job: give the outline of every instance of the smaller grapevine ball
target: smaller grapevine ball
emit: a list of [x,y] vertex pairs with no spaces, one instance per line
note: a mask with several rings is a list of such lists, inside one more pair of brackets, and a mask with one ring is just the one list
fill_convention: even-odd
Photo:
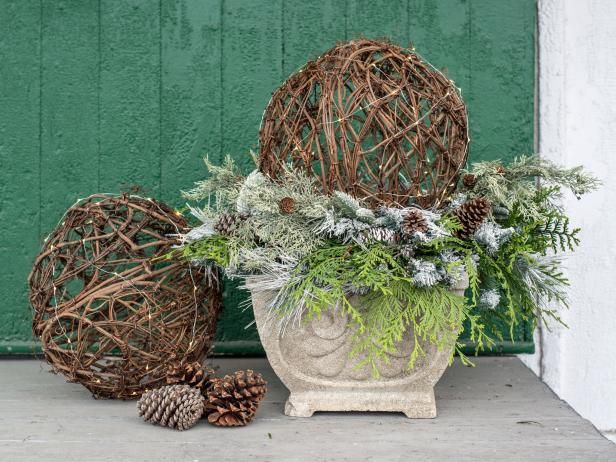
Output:
[[62,373],[69,381],[82,383],[95,397],[112,398],[136,398],[146,390],[163,384],[168,365],[172,361],[201,361],[211,348],[220,302],[220,293],[216,275],[193,267],[188,263],[167,257],[178,242],[177,236],[189,229],[185,219],[166,205],[155,200],[130,196],[93,195],[79,202],[67,211],[58,227],[48,237],[29,277],[30,301],[33,308],[33,331],[40,339],[45,356],[54,371]]
[[264,113],[260,133],[260,169],[275,180],[289,163],[315,177],[325,194],[338,190],[366,200],[374,207],[383,206],[405,207],[414,204],[424,207],[437,207],[444,203],[455,187],[460,170],[466,162],[468,137],[466,109],[459,91],[451,80],[420,58],[414,51],[386,42],[362,39],[339,44],[306,65],[286,80],[274,93]]

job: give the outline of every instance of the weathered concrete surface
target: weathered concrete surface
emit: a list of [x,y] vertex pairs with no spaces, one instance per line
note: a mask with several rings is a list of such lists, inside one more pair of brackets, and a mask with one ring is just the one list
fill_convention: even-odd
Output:
[[[387,361],[377,360],[375,367],[379,372],[379,377],[375,379],[371,367],[361,364],[366,358],[365,354],[349,358],[355,343],[354,337],[355,331],[351,328],[347,314],[338,309],[324,310],[320,317],[310,319],[304,318],[302,324],[290,323],[283,332],[269,317],[269,307],[276,292],[252,291],[252,303],[259,334],[270,364],[277,375],[290,392],[284,411],[287,416],[309,417],[318,411],[369,411],[402,412],[409,418],[434,418],[437,414],[434,392],[434,387],[445,370],[454,347],[454,336],[447,348],[439,349],[429,341],[421,341],[421,351],[425,352],[416,361],[413,369],[408,369],[408,362],[415,345],[415,337],[413,328],[407,329],[397,347],[395,352],[387,353]],[[468,285],[468,277],[464,275],[450,292],[462,297]],[[358,307],[361,302],[361,296],[351,302]],[[256,279],[248,284],[258,286]]]
[[457,362],[447,370],[436,388],[440,416],[432,420],[409,420],[401,414],[369,413],[322,413],[308,419],[283,416],[283,406],[287,393],[264,359],[226,359],[214,361],[225,371],[251,367],[264,373],[270,383],[270,390],[253,424],[245,428],[219,429],[203,422],[187,432],[177,432],[143,423],[137,416],[134,402],[94,401],[85,389],[75,384],[66,384],[61,377],[49,374],[45,363],[32,360],[3,360],[0,365],[0,461],[166,461],[338,461],[500,461],[616,461],[616,445],[603,438],[589,423],[575,414],[567,404],[561,401],[516,358],[475,358],[477,368],[467,368]]

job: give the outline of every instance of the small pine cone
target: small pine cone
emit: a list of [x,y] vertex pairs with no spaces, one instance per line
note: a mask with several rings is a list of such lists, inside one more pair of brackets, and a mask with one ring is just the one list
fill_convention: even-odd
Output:
[[167,369],[166,380],[167,384],[184,384],[203,390],[208,388],[210,382],[214,375],[214,370],[207,368],[204,369],[200,362],[185,363],[180,361],[177,361],[170,364]]
[[267,390],[267,384],[262,375],[249,369],[246,371],[237,371],[232,375],[226,375],[224,379],[234,384],[234,396],[238,399],[246,399],[258,403],[263,399]]
[[471,199],[464,203],[453,212],[454,216],[458,219],[463,228],[456,233],[457,237],[462,238],[467,238],[475,233],[480,226],[489,215],[491,208],[489,201],[482,197],[476,197],[478,198]]
[[219,217],[218,221],[213,226],[215,231],[224,236],[232,235],[234,231],[236,231],[242,221],[246,220],[246,216],[241,214],[226,213],[222,213]]
[[266,383],[261,375],[249,370],[236,372],[232,375],[228,375],[223,378],[214,379],[210,388],[207,393],[207,398],[205,410],[209,423],[219,426],[245,426],[251,421],[257,410],[259,403],[264,397],[266,390]]
[[137,404],[137,408],[140,416],[147,422],[176,429],[182,431],[190,428],[196,424],[204,413],[204,400],[199,390],[186,385],[168,385],[160,388],[151,390],[142,395]]
[[293,198],[289,197],[285,197],[280,200],[279,205],[280,212],[284,214],[292,214],[296,209],[296,202]]
[[426,220],[424,216],[420,210],[415,209],[411,209],[405,216],[403,220],[401,228],[403,233],[407,235],[412,235],[416,233],[425,233],[428,229],[428,225]]
[[475,186],[477,182],[477,179],[475,175],[471,174],[465,174],[462,179],[463,183],[463,184],[467,189],[472,190]]

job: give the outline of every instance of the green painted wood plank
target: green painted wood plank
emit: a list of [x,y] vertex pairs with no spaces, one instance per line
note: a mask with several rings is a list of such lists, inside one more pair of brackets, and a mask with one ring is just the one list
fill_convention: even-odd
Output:
[[2,267],[2,277],[0,281],[0,292],[2,296],[2,304],[0,308],[0,341],[8,343],[31,339],[31,318],[27,294],[26,279],[41,242],[40,215],[40,53],[41,18],[40,2],[10,1],[4,0],[1,5],[0,26],[0,220],[3,229],[0,235],[0,263]]
[[99,66],[98,43],[98,0],[85,0],[78,3],[71,1],[43,1],[42,21],[42,87],[41,118],[42,136],[41,181],[44,193],[41,197],[41,215],[42,231],[48,233],[55,227],[64,211],[79,198],[97,192],[98,188],[98,78]]
[[295,72],[309,60],[317,57],[321,53],[332,47],[345,36],[346,14],[344,2],[333,0],[325,0],[317,9],[312,3],[301,0],[285,0],[283,4],[283,39],[284,43],[283,62],[283,73],[285,78]]
[[409,39],[420,55],[438,69],[444,72],[462,90],[463,98],[469,90],[470,74],[470,9],[468,0],[409,0]]
[[407,0],[347,0],[346,38],[351,39],[360,37],[373,38],[385,38],[393,40],[396,43],[406,46],[409,41],[408,29],[409,23],[409,6]]
[[180,190],[185,190],[205,175],[202,159],[205,155],[218,162],[222,159],[221,101],[222,97],[221,64],[221,12],[222,0],[163,0],[162,5],[162,23],[161,146],[162,157],[161,198],[177,206],[181,204]]
[[100,104],[100,163],[99,168],[100,188],[102,192],[116,192],[135,186],[142,189],[142,194],[158,196],[160,191],[160,60],[161,56],[159,3],[148,0],[101,0],[100,9],[101,45]]
[[470,90],[466,95],[469,108],[472,154],[474,160],[497,159],[511,160],[517,154],[533,152],[534,111],[534,56],[535,24],[535,0],[521,0],[514,2],[495,2],[491,0],[470,0],[471,14],[470,60],[471,64]]
[[[465,97],[468,104],[471,145],[470,153],[472,161],[492,159],[512,160],[514,156],[534,151],[534,80],[535,0],[521,0],[517,2],[496,2],[489,0],[469,0],[471,21],[470,34],[470,87]],[[514,327],[513,339],[532,341],[531,324],[524,322]],[[501,329],[506,340],[510,338],[509,329],[503,325]]]
[[[93,182],[91,165],[96,162],[99,190],[116,191],[134,184],[145,186],[147,194],[180,204],[178,191],[204,175],[200,157],[207,151],[214,157],[230,152],[247,171],[252,167],[246,150],[256,147],[259,122],[272,90],[292,71],[339,40],[356,36],[389,37],[403,45],[412,40],[421,54],[439,68],[444,68],[462,89],[471,115],[472,158],[511,158],[515,153],[532,149],[533,51],[535,8],[533,0],[510,3],[485,0],[362,0],[302,2],[298,0],[255,1],[229,0],[99,0],[70,0],[37,2],[3,0],[0,21],[0,157],[0,219],[10,224],[0,238],[0,255],[9,275],[0,281],[7,307],[0,314],[0,353],[11,347],[31,348],[25,278],[39,246],[42,233],[38,206],[43,205],[43,228],[50,227],[73,196],[86,194]],[[243,330],[251,318],[250,309],[243,313],[238,305],[245,297],[227,284],[225,302],[227,311],[220,324],[218,351],[254,350],[257,340],[255,329]],[[516,339],[531,340],[526,325],[516,331]],[[100,107],[98,126],[93,126],[94,100]],[[100,55],[100,72],[92,83],[92,70]],[[100,4],[100,28],[94,21]],[[100,42],[93,39],[100,30]],[[38,51],[43,36],[42,55]]]
[[[223,32],[222,55],[222,108],[223,152],[232,154],[244,171],[249,171],[255,168],[248,153],[250,149],[257,149],[258,131],[263,111],[272,93],[283,80],[282,65],[282,0],[261,0],[248,2],[241,0],[224,0],[222,11],[222,28]],[[224,300],[225,310],[219,322],[218,337],[219,341],[250,340],[258,339],[258,335],[254,327],[244,328],[253,321],[252,309],[244,309],[240,306],[247,296],[237,289],[237,284],[225,282]]]

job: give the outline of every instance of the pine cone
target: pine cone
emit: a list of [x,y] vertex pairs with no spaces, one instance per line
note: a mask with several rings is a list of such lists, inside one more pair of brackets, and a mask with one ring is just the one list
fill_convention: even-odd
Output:
[[168,385],[160,388],[151,390],[142,395],[137,404],[137,408],[140,416],[147,422],[176,429],[182,431],[190,428],[198,422],[204,411],[204,401],[200,391],[187,385]]
[[261,375],[250,370],[236,372],[232,375],[227,375],[223,378],[214,379],[207,395],[205,410],[209,423],[219,426],[245,426],[251,421],[255,414],[259,404],[266,392],[266,383]]
[[184,384],[203,390],[208,388],[210,382],[214,375],[214,370],[207,368],[204,369],[200,362],[184,363],[180,361],[176,361],[168,366],[166,377],[167,384]]
[[405,216],[402,223],[402,232],[407,235],[412,235],[416,233],[425,233],[428,229],[428,225],[426,220],[424,216],[420,210],[415,209],[411,209]]
[[482,197],[477,197],[469,200],[456,209],[453,213],[463,227],[461,230],[457,231],[456,236],[460,238],[467,238],[473,234],[474,234],[490,213],[491,207],[489,201]]
[[232,376],[228,375],[224,379],[234,383],[236,397],[239,397],[253,401],[258,403],[263,399],[267,390],[267,384],[262,375],[250,369],[246,371],[236,371]]
[[228,236],[232,234],[236,231],[242,221],[243,221],[247,218],[244,214],[222,213],[219,217],[218,221],[213,226],[215,231],[224,236]]
[[279,201],[279,208],[282,214],[289,214],[293,213],[296,209],[296,203],[294,199],[290,197],[285,197]]
[[463,176],[463,184],[467,189],[472,190],[476,184],[477,183],[477,179],[475,175],[471,174],[467,174]]

